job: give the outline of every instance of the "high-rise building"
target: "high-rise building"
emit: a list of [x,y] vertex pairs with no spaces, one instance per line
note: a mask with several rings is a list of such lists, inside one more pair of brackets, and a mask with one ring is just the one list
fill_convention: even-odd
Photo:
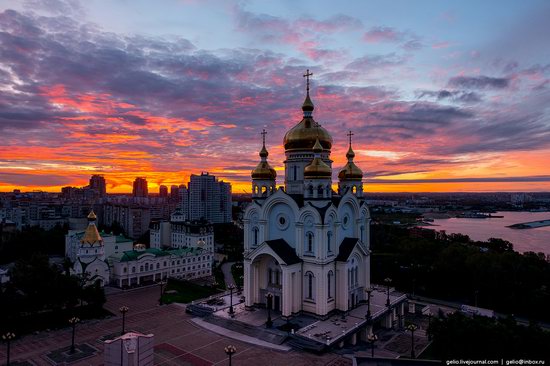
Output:
[[170,198],[175,201],[179,200],[179,187],[176,185],[172,185],[170,188]]
[[106,182],[104,176],[95,174],[94,176],[93,174],[89,181],[89,188],[98,192],[99,196],[102,197],[106,196]]
[[159,196],[162,197],[168,197],[168,187],[164,185],[160,185],[159,188]]
[[148,184],[146,178],[142,177],[137,177],[139,178],[136,178],[133,184],[133,196],[136,197],[147,197],[148,195]]
[[189,220],[196,220],[205,219],[214,223],[218,223],[231,222],[231,184],[217,180],[216,177],[207,173],[201,173],[201,175],[191,175],[188,190]]

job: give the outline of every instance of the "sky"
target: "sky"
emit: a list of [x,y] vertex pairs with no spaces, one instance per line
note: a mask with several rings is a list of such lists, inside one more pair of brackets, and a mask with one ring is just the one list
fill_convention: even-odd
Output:
[[150,192],[158,192],[158,186],[187,183],[189,175],[207,171],[232,184],[234,193],[251,192],[250,172],[258,162],[262,128],[266,128],[270,163],[278,172],[278,184],[284,184],[284,133],[301,120],[305,88],[304,72],[310,69],[314,118],[333,135],[332,157],[334,183],[339,169],[346,163],[347,132],[352,129],[356,164],[364,171],[365,192],[550,191],[550,20],[550,4],[546,0],[514,1],[325,1],[95,0],[0,1],[0,191],[29,190],[59,191],[62,186],[85,186],[91,174],[104,174],[109,193],[129,192],[136,176],[147,177]]

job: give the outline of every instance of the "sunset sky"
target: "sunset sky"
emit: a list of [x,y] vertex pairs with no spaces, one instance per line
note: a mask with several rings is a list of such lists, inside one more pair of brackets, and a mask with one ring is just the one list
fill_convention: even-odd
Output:
[[147,176],[150,192],[158,192],[158,185],[184,184],[192,173],[207,171],[233,184],[234,193],[250,192],[250,172],[259,160],[262,128],[266,128],[270,164],[276,168],[280,185],[284,176],[282,139],[286,131],[300,121],[305,89],[304,71],[309,68],[313,73],[311,94],[315,107],[314,118],[331,133],[335,141],[332,152],[335,179],[345,160],[347,130],[353,130],[357,165],[365,171],[365,191],[550,191],[550,3],[546,1],[383,1],[220,1],[194,0],[152,1],[49,0],[5,1],[0,2],[0,191],[33,190],[59,191],[62,186],[85,186],[92,173],[105,174],[108,192],[129,192],[135,176]]

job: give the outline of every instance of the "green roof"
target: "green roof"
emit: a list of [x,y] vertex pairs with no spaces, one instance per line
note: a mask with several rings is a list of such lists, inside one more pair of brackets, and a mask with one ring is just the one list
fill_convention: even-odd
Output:
[[166,256],[171,254],[156,248],[149,248],[147,249],[138,251],[134,250],[129,251],[125,251],[121,259],[122,262],[127,261],[132,261],[138,259],[141,255],[149,253],[149,254],[153,254],[155,257],[160,256]]

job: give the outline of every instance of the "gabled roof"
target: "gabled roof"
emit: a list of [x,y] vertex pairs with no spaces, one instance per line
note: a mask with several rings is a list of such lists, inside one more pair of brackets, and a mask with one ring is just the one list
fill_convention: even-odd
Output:
[[274,240],[269,240],[265,242],[287,265],[290,265],[298,263],[303,261],[296,255],[295,250],[283,239],[278,239]]
[[358,242],[359,240],[360,239],[356,238],[345,237],[342,241],[339,247],[339,251],[338,255],[335,260],[338,261],[345,262],[347,261],[355,246]]

